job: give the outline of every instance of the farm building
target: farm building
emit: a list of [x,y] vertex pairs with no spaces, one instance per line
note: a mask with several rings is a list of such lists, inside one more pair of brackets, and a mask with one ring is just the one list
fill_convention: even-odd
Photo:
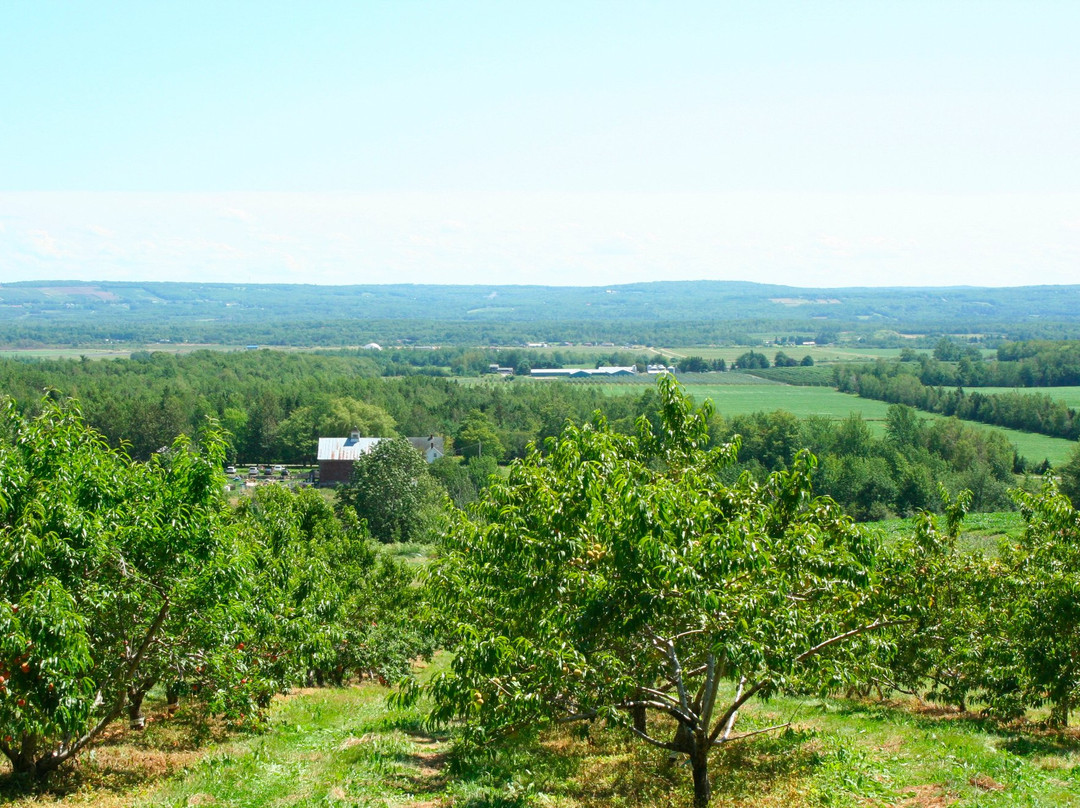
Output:
[[532,369],[529,374],[534,378],[561,378],[578,379],[594,377],[610,377],[631,376],[636,374],[636,368],[632,366],[624,367],[610,367],[606,366],[594,369],[573,368],[557,369]]
[[[323,486],[341,485],[350,482],[354,460],[370,451],[383,437],[361,437],[358,432],[354,432],[348,437],[319,438],[317,458],[319,466],[319,484]],[[443,436],[432,435],[425,437],[411,437],[405,438],[423,455],[429,464],[444,455],[445,445]]]

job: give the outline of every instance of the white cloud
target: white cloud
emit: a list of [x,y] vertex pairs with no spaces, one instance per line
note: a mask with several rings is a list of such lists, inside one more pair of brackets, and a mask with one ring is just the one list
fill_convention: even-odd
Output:
[[30,230],[27,234],[33,250],[38,256],[53,258],[62,256],[63,254],[54,236],[44,229]]

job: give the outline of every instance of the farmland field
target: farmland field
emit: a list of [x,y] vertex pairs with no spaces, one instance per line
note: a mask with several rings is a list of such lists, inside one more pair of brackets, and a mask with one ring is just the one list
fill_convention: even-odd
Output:
[[[688,383],[685,388],[699,403],[707,398],[712,399],[719,414],[729,416],[784,409],[801,418],[813,415],[820,415],[839,420],[858,412],[877,436],[883,434],[885,417],[889,404],[844,393],[825,387],[813,387],[776,384],[750,384]],[[1000,429],[1016,447],[1020,455],[1035,463],[1045,458],[1055,465],[1065,462],[1074,446],[1072,441],[1009,429]],[[612,395],[638,392],[639,384],[601,384],[605,393]],[[943,417],[927,413],[919,413],[920,417],[929,419]],[[973,422],[965,422],[976,428],[993,428]],[[1080,388],[1060,388],[1076,390]]]
[[878,358],[895,358],[900,355],[901,349],[895,348],[858,348],[842,346],[737,346],[707,347],[694,346],[662,348],[656,350],[670,357],[699,356],[705,359],[723,358],[728,363],[750,350],[765,354],[771,361],[777,352],[782,351],[790,357],[800,359],[808,354],[817,362],[872,361]]
[[988,395],[992,394],[1015,393],[1032,395],[1037,394],[1046,395],[1053,399],[1062,401],[1068,406],[1075,409],[1080,409],[1080,386],[1064,386],[1060,387],[1036,387],[1030,388],[1016,387],[970,387],[964,389],[968,394],[979,393]]
[[[143,346],[131,346],[123,348],[77,347],[64,347],[13,349],[0,350],[0,358],[19,359],[77,359],[84,356],[89,359],[102,359],[129,358],[132,352],[141,350],[174,354],[184,354],[202,350],[211,350],[228,352],[242,350],[246,346],[234,345],[182,343],[157,343]],[[274,347],[278,350],[296,350],[286,348]]]

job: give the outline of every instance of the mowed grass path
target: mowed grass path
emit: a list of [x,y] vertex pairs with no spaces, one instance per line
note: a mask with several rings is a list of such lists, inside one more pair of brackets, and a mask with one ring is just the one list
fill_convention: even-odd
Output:
[[[690,808],[692,787],[688,768],[621,731],[605,731],[600,723],[527,735],[488,750],[492,755],[473,761],[454,759],[449,738],[426,732],[420,711],[387,708],[384,688],[366,686],[305,692],[275,706],[269,730],[263,735],[238,737],[210,750],[186,769],[166,779],[115,787],[108,793],[87,791],[51,801],[46,795],[16,802],[21,806],[123,805],[152,808],[295,806],[381,806],[385,808],[479,808],[543,806],[562,808],[623,808],[658,805]],[[1047,733],[1035,727],[1005,728],[972,716],[916,704],[832,699],[779,697],[745,708],[739,722],[740,732],[790,722],[790,731],[763,735],[716,751],[711,765],[715,808],[809,808],[813,806],[947,806],[991,808],[1018,806],[1080,806],[1080,740],[1075,733]],[[653,723],[654,732],[666,738],[674,727]]]
[[[507,808],[625,808],[656,805],[691,808],[691,771],[621,730],[606,731],[600,722],[527,734],[486,750],[491,754],[470,760],[454,756],[450,735],[431,732],[424,722],[424,705],[399,709],[387,705],[388,689],[369,683],[358,686],[307,690],[274,702],[267,730],[260,734],[200,734],[186,707],[174,719],[157,711],[154,724],[143,733],[129,733],[120,726],[63,781],[60,790],[21,795],[11,781],[0,777],[0,804],[15,808],[127,808],[261,808],[265,806],[380,806],[384,808]],[[777,696],[766,703],[751,703],[740,713],[739,732],[790,723],[789,731],[761,735],[716,751],[711,766],[715,808],[867,808],[874,806],[1005,808],[1013,806],[1080,806],[1080,732],[1049,732],[1031,724],[1002,726],[978,717],[917,703]],[[971,525],[984,534],[1006,535],[1016,527],[1013,515],[990,515],[985,524]],[[670,721],[649,719],[655,735],[669,738],[674,728]],[[420,675],[425,677],[449,665],[450,654],[442,653]]]
[[[832,388],[775,384],[723,384],[695,383],[684,386],[699,404],[708,398],[714,402],[717,412],[724,416],[730,416],[783,409],[801,418],[816,415],[838,420],[848,417],[852,413],[859,413],[876,435],[884,434],[884,423],[889,404],[840,392]],[[983,429],[1000,429],[1016,447],[1019,454],[1035,464],[1047,458],[1054,465],[1064,463],[1075,446],[1074,442],[1016,430],[996,428],[968,421],[972,427]],[[608,395],[640,394],[641,385],[623,383],[600,385]],[[920,411],[919,416],[928,419],[942,417]],[[1076,391],[1080,392],[1080,388],[1056,388]]]

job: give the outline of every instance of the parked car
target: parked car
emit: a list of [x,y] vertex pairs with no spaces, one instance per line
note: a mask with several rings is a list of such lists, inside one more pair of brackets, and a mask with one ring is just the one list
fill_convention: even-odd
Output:
[[273,468],[273,472],[275,473],[279,473],[285,470],[285,467],[282,465],[274,465]]
[[249,476],[257,476],[259,472],[258,466],[250,466],[249,469]]
[[230,465],[226,467],[226,474],[230,475],[234,475],[236,474],[236,470],[235,466],[231,465]]

